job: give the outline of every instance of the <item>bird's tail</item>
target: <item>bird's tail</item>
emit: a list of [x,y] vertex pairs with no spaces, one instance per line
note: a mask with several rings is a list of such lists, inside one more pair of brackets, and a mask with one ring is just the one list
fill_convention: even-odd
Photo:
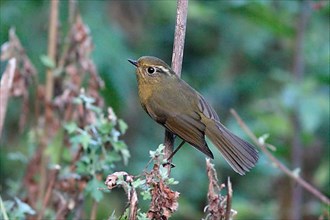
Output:
[[205,133],[206,135],[213,143],[219,150],[225,159],[233,169],[233,170],[243,176],[247,170],[248,171],[253,167],[254,167],[257,162],[258,158],[258,152],[252,145],[238,137],[232,133],[218,121],[212,120],[212,123],[208,123]]

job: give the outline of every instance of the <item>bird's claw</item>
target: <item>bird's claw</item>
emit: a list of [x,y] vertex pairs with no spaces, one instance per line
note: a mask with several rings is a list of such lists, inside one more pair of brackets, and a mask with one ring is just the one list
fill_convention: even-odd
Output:
[[176,166],[172,163],[170,162],[166,162],[161,165],[164,167],[170,165],[171,168],[174,168]]

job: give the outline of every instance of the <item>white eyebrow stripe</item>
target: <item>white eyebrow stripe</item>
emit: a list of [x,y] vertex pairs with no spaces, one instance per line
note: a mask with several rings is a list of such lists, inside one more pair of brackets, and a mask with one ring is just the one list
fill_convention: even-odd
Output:
[[154,66],[158,69],[160,69],[160,70],[168,75],[171,75],[170,71],[166,68],[165,68],[162,66]]

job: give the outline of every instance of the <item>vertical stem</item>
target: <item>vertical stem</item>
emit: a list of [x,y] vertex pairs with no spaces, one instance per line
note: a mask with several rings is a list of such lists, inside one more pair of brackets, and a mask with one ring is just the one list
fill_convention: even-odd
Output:
[[6,69],[1,78],[0,83],[0,104],[1,102],[0,111],[0,138],[1,136],[4,123],[7,107],[8,100],[10,96],[10,90],[11,90],[14,77],[15,73],[16,65],[16,60],[15,58],[11,58],[8,62]]
[[4,220],[9,220],[9,218],[7,214],[7,211],[6,210],[2,199],[0,195],[0,209]]
[[92,208],[90,218],[92,220],[96,220],[97,211],[98,203],[97,201],[93,200]]
[[[186,29],[186,25],[188,9],[188,0],[178,0],[177,2],[176,23],[175,28],[174,41],[172,57],[172,68],[175,73],[180,77],[181,75],[182,63],[183,57],[184,45]],[[164,143],[165,147],[165,157],[168,158],[171,154],[173,151],[173,149],[175,137],[170,131],[166,130],[165,133]],[[170,174],[171,165],[168,165],[167,168],[168,170],[168,174]]]
[[72,25],[75,19],[77,10],[77,1],[75,0],[69,0],[69,12],[68,21],[70,25]]
[[[175,135],[166,129],[165,130],[164,144],[165,146],[164,152],[165,154],[165,158],[169,158],[171,155],[173,151],[175,138]],[[171,164],[172,158],[170,158],[167,165],[165,165],[168,171],[168,175],[170,174],[171,166]]]
[[188,0],[178,0],[177,3],[176,23],[175,30],[174,41],[172,57],[172,68],[175,73],[179,76],[181,76],[182,63],[183,59],[184,45],[185,39],[186,27],[188,8]]
[[231,181],[230,182],[230,177],[228,177],[227,182],[227,194],[226,207],[225,218],[226,220],[230,220],[231,218],[231,209],[232,197],[233,193]]
[[[59,0],[51,0],[50,14],[49,21],[49,25],[48,46],[48,56],[55,64],[56,62],[56,56],[57,40],[58,18],[58,12]],[[46,78],[46,90],[45,94],[46,104],[46,122],[49,117],[50,119],[52,114],[50,104],[52,100],[53,94],[54,79],[53,78],[53,69],[47,69]]]
[[[310,6],[308,0],[302,0],[300,7],[300,11],[297,25],[296,34],[294,53],[293,62],[292,72],[296,83],[300,84],[303,79],[304,70],[303,47],[303,43],[305,32],[306,26],[310,13]],[[299,168],[303,166],[302,155],[302,151],[303,145],[301,141],[301,124],[297,114],[298,114],[298,109],[294,109],[292,117],[292,121],[294,132],[292,142],[292,147],[291,156],[292,164],[294,168]],[[291,219],[301,219],[302,207],[302,200],[303,192],[301,186],[294,183],[292,187],[292,204]]]
[[42,203],[42,208],[38,216],[37,220],[41,220],[43,219],[45,210],[48,205],[49,201],[50,201],[51,195],[53,191],[58,174],[59,174],[60,166],[57,166],[51,171],[49,183]]
[[[45,191],[47,179],[47,171],[46,165],[48,160],[44,152],[48,143],[50,136],[52,117],[52,107],[51,105],[53,93],[53,86],[54,82],[53,77],[53,69],[48,68],[46,74],[46,80],[45,103],[45,123],[44,127],[45,133],[41,138],[40,145],[40,154],[41,158],[40,165],[40,179],[38,188],[38,201],[42,202],[45,195]],[[55,64],[56,56],[57,36],[58,20],[58,16],[59,0],[51,0],[49,21],[48,50],[48,56]],[[41,219],[43,214],[43,209],[40,213]]]

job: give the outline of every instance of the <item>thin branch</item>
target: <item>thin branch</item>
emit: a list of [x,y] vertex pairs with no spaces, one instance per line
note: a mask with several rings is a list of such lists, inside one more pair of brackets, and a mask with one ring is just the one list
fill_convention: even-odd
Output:
[[0,209],[4,220],[9,220],[9,218],[6,210],[2,199],[0,195]]
[[[175,27],[174,41],[172,57],[172,69],[180,78],[181,74],[182,65],[184,46],[186,29],[186,25],[188,9],[188,0],[178,0],[177,3],[176,24]],[[165,158],[169,158],[173,151],[174,142],[175,138],[174,134],[166,130],[165,133],[164,143],[165,147]],[[169,161],[168,160],[169,164],[168,166],[167,164],[168,174],[170,174],[171,165],[170,164],[171,161]]]
[[231,218],[231,207],[232,197],[233,193],[232,186],[230,179],[230,177],[228,177],[227,184],[227,189],[228,187],[227,191],[226,204],[227,202],[226,207],[225,218],[226,220],[230,220]]
[[69,0],[69,14],[68,19],[69,25],[72,25],[74,23],[76,15],[77,15],[77,1],[75,0]]
[[90,216],[90,220],[95,220],[97,215],[98,202],[94,200],[93,201],[92,208]]
[[188,0],[178,0],[177,3],[177,7],[176,22],[174,40],[173,50],[172,57],[172,68],[175,73],[179,76],[181,76],[182,63],[183,59],[184,45],[185,39],[186,27],[188,8]]
[[131,220],[135,220],[137,219],[138,205],[138,199],[136,191],[134,188],[135,187],[131,187],[130,191],[131,197],[129,201],[130,207],[129,219]]
[[229,220],[233,219],[233,217],[237,212],[231,208],[232,198],[233,191],[229,176],[227,181],[227,195],[225,196],[221,195],[221,191],[226,187],[223,183],[219,185],[219,181],[217,177],[217,173],[214,167],[214,164],[211,163],[209,158],[206,158],[206,164],[207,174],[209,181],[208,191],[207,195],[208,203],[204,210],[207,214],[205,219],[216,220]]
[[56,165],[52,171],[50,175],[50,179],[45,196],[43,201],[42,208],[38,216],[37,220],[39,220],[43,219],[45,210],[48,205],[49,202],[55,185],[56,180],[60,170],[60,166],[58,165]]
[[[121,171],[120,172],[116,172],[107,176],[105,183],[105,184],[109,190],[111,190],[116,187],[121,186],[122,186],[125,191],[127,195],[129,207],[129,219],[132,220],[136,220],[137,218],[138,206],[138,199],[135,187],[132,186],[133,180],[133,176],[132,176],[125,172]],[[124,181],[120,180],[123,179]]]
[[6,113],[8,100],[10,96],[10,92],[11,90],[15,72],[16,66],[16,60],[15,58],[11,58],[8,62],[7,66],[1,78],[0,85],[0,132],[0,138],[1,136],[3,127],[5,119],[5,115]]
[[[40,150],[41,154],[40,169],[40,179],[38,189],[39,187],[38,194],[38,201],[42,201],[44,196],[46,184],[46,178],[47,174],[46,167],[47,159],[44,153],[50,133],[51,124],[53,115],[51,104],[53,95],[53,91],[54,83],[53,74],[54,68],[48,68],[46,74],[46,80],[45,103],[45,126],[46,134],[41,137]],[[48,48],[48,58],[54,62],[55,65],[57,42],[58,15],[59,5],[59,0],[51,0],[50,10],[49,25]],[[42,209],[40,215],[42,219],[43,213]]]
[[261,150],[272,162],[273,164],[291,178],[293,179],[304,188],[319,199],[324,203],[328,205],[330,205],[330,200],[324,195],[314,187],[299,176],[289,169],[275,157],[269,152],[265,145],[265,144],[260,143],[258,139],[255,135],[240,117],[234,109],[229,110],[231,113],[235,118],[240,126],[245,132]]
[[174,134],[166,129],[165,130],[164,144],[165,148],[164,150],[165,158],[169,158],[167,162],[169,162],[164,166],[167,168],[167,172],[169,176],[170,174],[171,168],[171,164],[172,158],[170,158],[172,154],[174,146],[175,137]]
[[[57,37],[58,23],[58,19],[59,1],[57,0],[52,0],[51,2],[49,24],[48,48],[48,55],[49,59],[53,61],[55,65],[55,63],[57,50]],[[47,107],[51,102],[53,95],[53,90],[54,82],[53,73],[54,69],[49,69],[48,67],[47,71],[46,84],[46,90],[45,95],[46,103]],[[51,117],[51,109],[52,108],[46,107],[46,120],[48,118],[47,117]]]
[[[300,84],[303,79],[305,62],[304,61],[304,54],[303,50],[305,33],[307,24],[310,16],[311,8],[309,0],[303,0],[300,4],[300,9],[296,31],[296,36],[294,44],[293,66],[292,70],[295,80],[295,84]],[[291,122],[293,126],[294,133],[292,139],[291,159],[293,167],[299,167],[303,166],[302,154],[303,152],[303,145],[301,139],[302,132],[301,123],[298,117],[298,108],[296,107],[291,115]],[[303,194],[301,186],[292,186],[292,190],[291,199],[292,199],[291,218],[296,219],[301,219],[302,200]]]

